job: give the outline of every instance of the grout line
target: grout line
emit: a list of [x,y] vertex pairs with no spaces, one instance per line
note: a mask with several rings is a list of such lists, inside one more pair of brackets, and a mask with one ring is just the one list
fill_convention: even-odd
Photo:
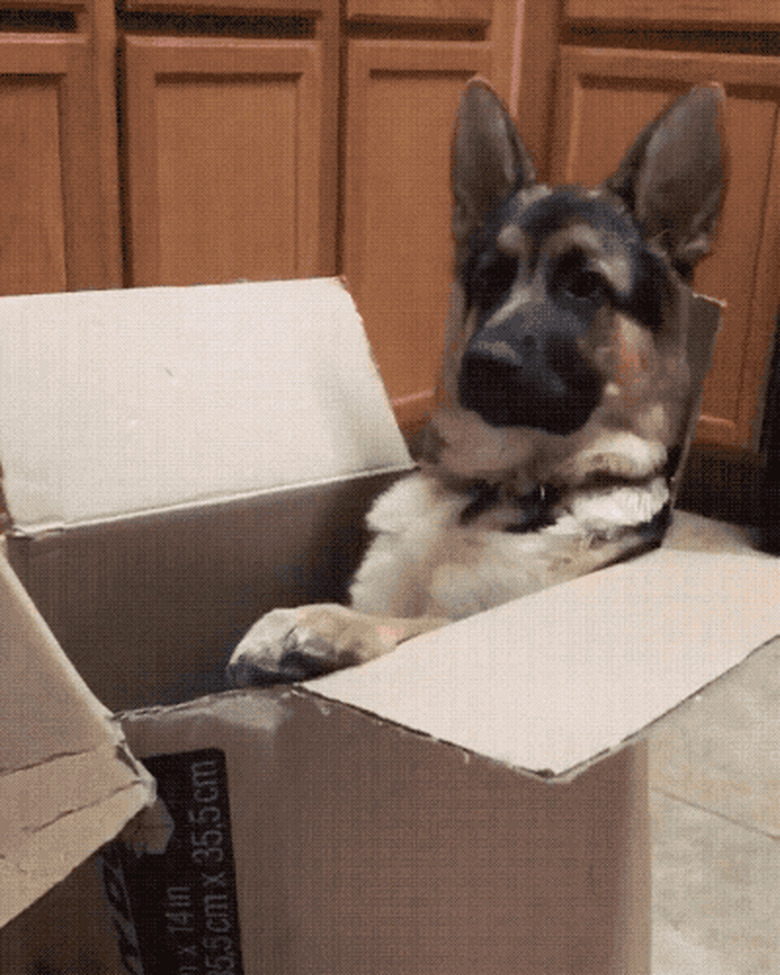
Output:
[[680,796],[657,787],[651,786],[650,792],[654,792],[667,798],[703,812],[710,814],[733,825],[771,840],[780,842],[780,834],[776,833],[768,832],[764,829],[744,822],[729,816],[721,812],[690,801]]

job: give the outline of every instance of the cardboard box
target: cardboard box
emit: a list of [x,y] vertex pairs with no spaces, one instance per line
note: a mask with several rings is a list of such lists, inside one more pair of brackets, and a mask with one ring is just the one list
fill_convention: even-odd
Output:
[[[410,465],[350,300],[338,281],[323,281],[13,299],[0,301],[5,340],[14,351],[14,366],[0,367],[0,447],[13,526],[8,542],[14,563],[82,675],[112,708],[146,707],[125,713],[122,723],[134,753],[149,763],[176,826],[166,854],[144,855],[117,846],[106,850],[102,867],[127,972],[337,973],[533,973],[641,975],[649,969],[649,882],[645,745],[641,730],[780,631],[773,563],[741,556],[729,560],[662,550],[424,635],[374,663],[292,689],[230,692],[186,700],[218,686],[221,669],[239,634],[266,608],[337,597],[358,557],[362,514],[374,494]],[[689,311],[707,321],[691,363],[704,375],[717,321],[716,306],[691,296]],[[95,402],[111,404],[106,417],[96,417]],[[50,389],[36,381],[44,366]],[[57,352],[41,351],[54,336]]]

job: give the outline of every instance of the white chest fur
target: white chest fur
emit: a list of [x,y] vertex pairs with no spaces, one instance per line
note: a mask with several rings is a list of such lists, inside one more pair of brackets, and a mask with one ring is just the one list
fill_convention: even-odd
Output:
[[427,615],[458,619],[578,576],[609,563],[636,548],[642,539],[629,529],[647,522],[668,502],[668,489],[662,477],[640,485],[583,490],[566,497],[554,511],[554,523],[534,531],[518,534],[484,528],[478,522],[463,524],[460,517],[465,504],[463,495],[447,489],[434,479],[418,472],[400,481],[378,499],[368,517],[369,527],[377,534],[356,576],[350,594],[355,610],[405,617]]

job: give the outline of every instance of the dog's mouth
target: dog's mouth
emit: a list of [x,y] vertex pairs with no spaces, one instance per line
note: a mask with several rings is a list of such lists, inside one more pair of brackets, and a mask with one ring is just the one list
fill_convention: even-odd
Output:
[[578,357],[568,357],[560,363],[509,361],[484,353],[468,352],[462,361],[459,379],[459,401],[461,406],[476,413],[488,424],[495,427],[528,427],[558,435],[568,435],[582,428],[601,399],[603,380],[586,361]]

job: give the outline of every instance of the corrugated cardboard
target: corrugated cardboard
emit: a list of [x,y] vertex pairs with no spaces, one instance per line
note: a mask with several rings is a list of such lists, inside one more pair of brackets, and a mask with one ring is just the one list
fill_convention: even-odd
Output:
[[300,281],[6,297],[0,304],[0,456],[3,462],[5,495],[17,533],[35,534],[210,501],[230,499],[276,487],[332,480],[364,471],[408,465],[408,456],[372,363],[365,333],[348,292],[337,278]]
[[88,689],[58,645],[2,554],[0,554],[0,927],[61,880],[97,848],[116,835],[131,818],[154,798],[153,780],[128,750],[120,727]]

